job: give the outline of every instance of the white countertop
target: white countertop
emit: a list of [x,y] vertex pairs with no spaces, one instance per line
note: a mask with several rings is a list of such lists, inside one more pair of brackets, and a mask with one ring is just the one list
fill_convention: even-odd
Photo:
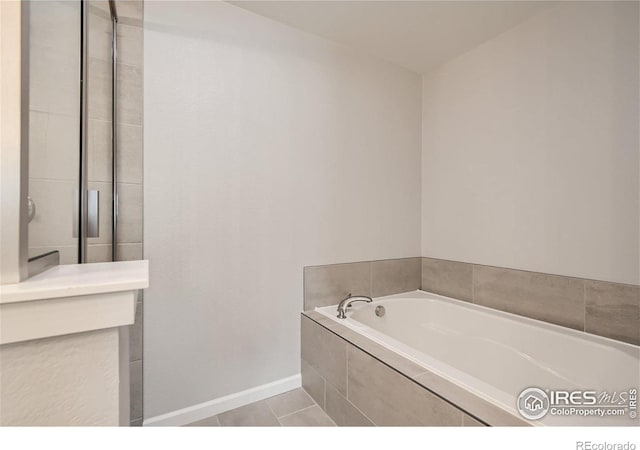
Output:
[[131,261],[64,265],[56,266],[24,281],[19,283],[0,286],[0,304],[67,297],[144,289],[148,287],[148,260]]

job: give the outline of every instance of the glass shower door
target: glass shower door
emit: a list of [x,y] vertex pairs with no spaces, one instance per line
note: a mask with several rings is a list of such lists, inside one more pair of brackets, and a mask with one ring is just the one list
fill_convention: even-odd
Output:
[[29,3],[29,176],[30,218],[28,230],[28,252],[29,258],[58,250],[61,264],[78,263],[79,238],[73,236],[75,200],[80,179],[79,153],[80,149],[80,85],[81,63],[81,5],[79,0],[63,1],[35,1]]
[[116,23],[108,0],[67,0],[63,1],[29,1],[29,109],[30,113],[29,174],[30,218],[28,232],[28,253],[30,259],[53,252],[58,252],[60,264],[111,261],[113,256],[114,198],[114,126],[114,34]]
[[87,237],[86,262],[101,262],[112,261],[113,186],[113,131],[112,121],[114,110],[112,48],[114,26],[108,0],[93,0],[86,2],[88,7],[87,22],[88,31],[87,48],[87,99],[88,103],[87,126],[87,188],[91,194],[97,197],[99,211],[97,232]]

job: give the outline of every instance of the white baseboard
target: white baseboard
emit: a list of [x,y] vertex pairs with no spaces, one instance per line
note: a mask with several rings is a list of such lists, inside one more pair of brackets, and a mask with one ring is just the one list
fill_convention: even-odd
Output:
[[261,400],[301,387],[301,375],[297,374],[289,377],[212,400],[175,411],[150,418],[143,421],[143,426],[182,426],[200,420]]

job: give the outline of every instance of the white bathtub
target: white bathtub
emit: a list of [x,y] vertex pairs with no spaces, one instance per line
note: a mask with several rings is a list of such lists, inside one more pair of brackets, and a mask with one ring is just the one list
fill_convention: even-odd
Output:
[[[336,306],[317,308],[320,313],[398,353],[473,394],[520,418],[516,408],[517,398],[524,388],[537,387],[546,390],[578,390],[585,391],[628,392],[632,388],[638,389],[640,382],[640,347],[499,311],[423,291],[417,291],[378,298],[372,304],[354,303],[347,314],[347,319],[336,319]],[[630,419],[628,413],[623,417],[600,417],[562,416],[549,414],[532,424],[541,425],[637,425],[639,421]],[[381,317],[376,316],[375,307],[383,305],[387,313]]]

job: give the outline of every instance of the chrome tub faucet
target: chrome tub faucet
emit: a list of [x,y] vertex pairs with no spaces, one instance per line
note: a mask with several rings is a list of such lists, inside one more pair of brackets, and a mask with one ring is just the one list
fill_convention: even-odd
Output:
[[348,296],[340,302],[338,306],[337,311],[338,312],[337,317],[341,319],[346,319],[346,312],[347,308],[351,306],[352,303],[360,301],[370,303],[374,300],[370,297],[366,296],[353,296],[349,293]]

